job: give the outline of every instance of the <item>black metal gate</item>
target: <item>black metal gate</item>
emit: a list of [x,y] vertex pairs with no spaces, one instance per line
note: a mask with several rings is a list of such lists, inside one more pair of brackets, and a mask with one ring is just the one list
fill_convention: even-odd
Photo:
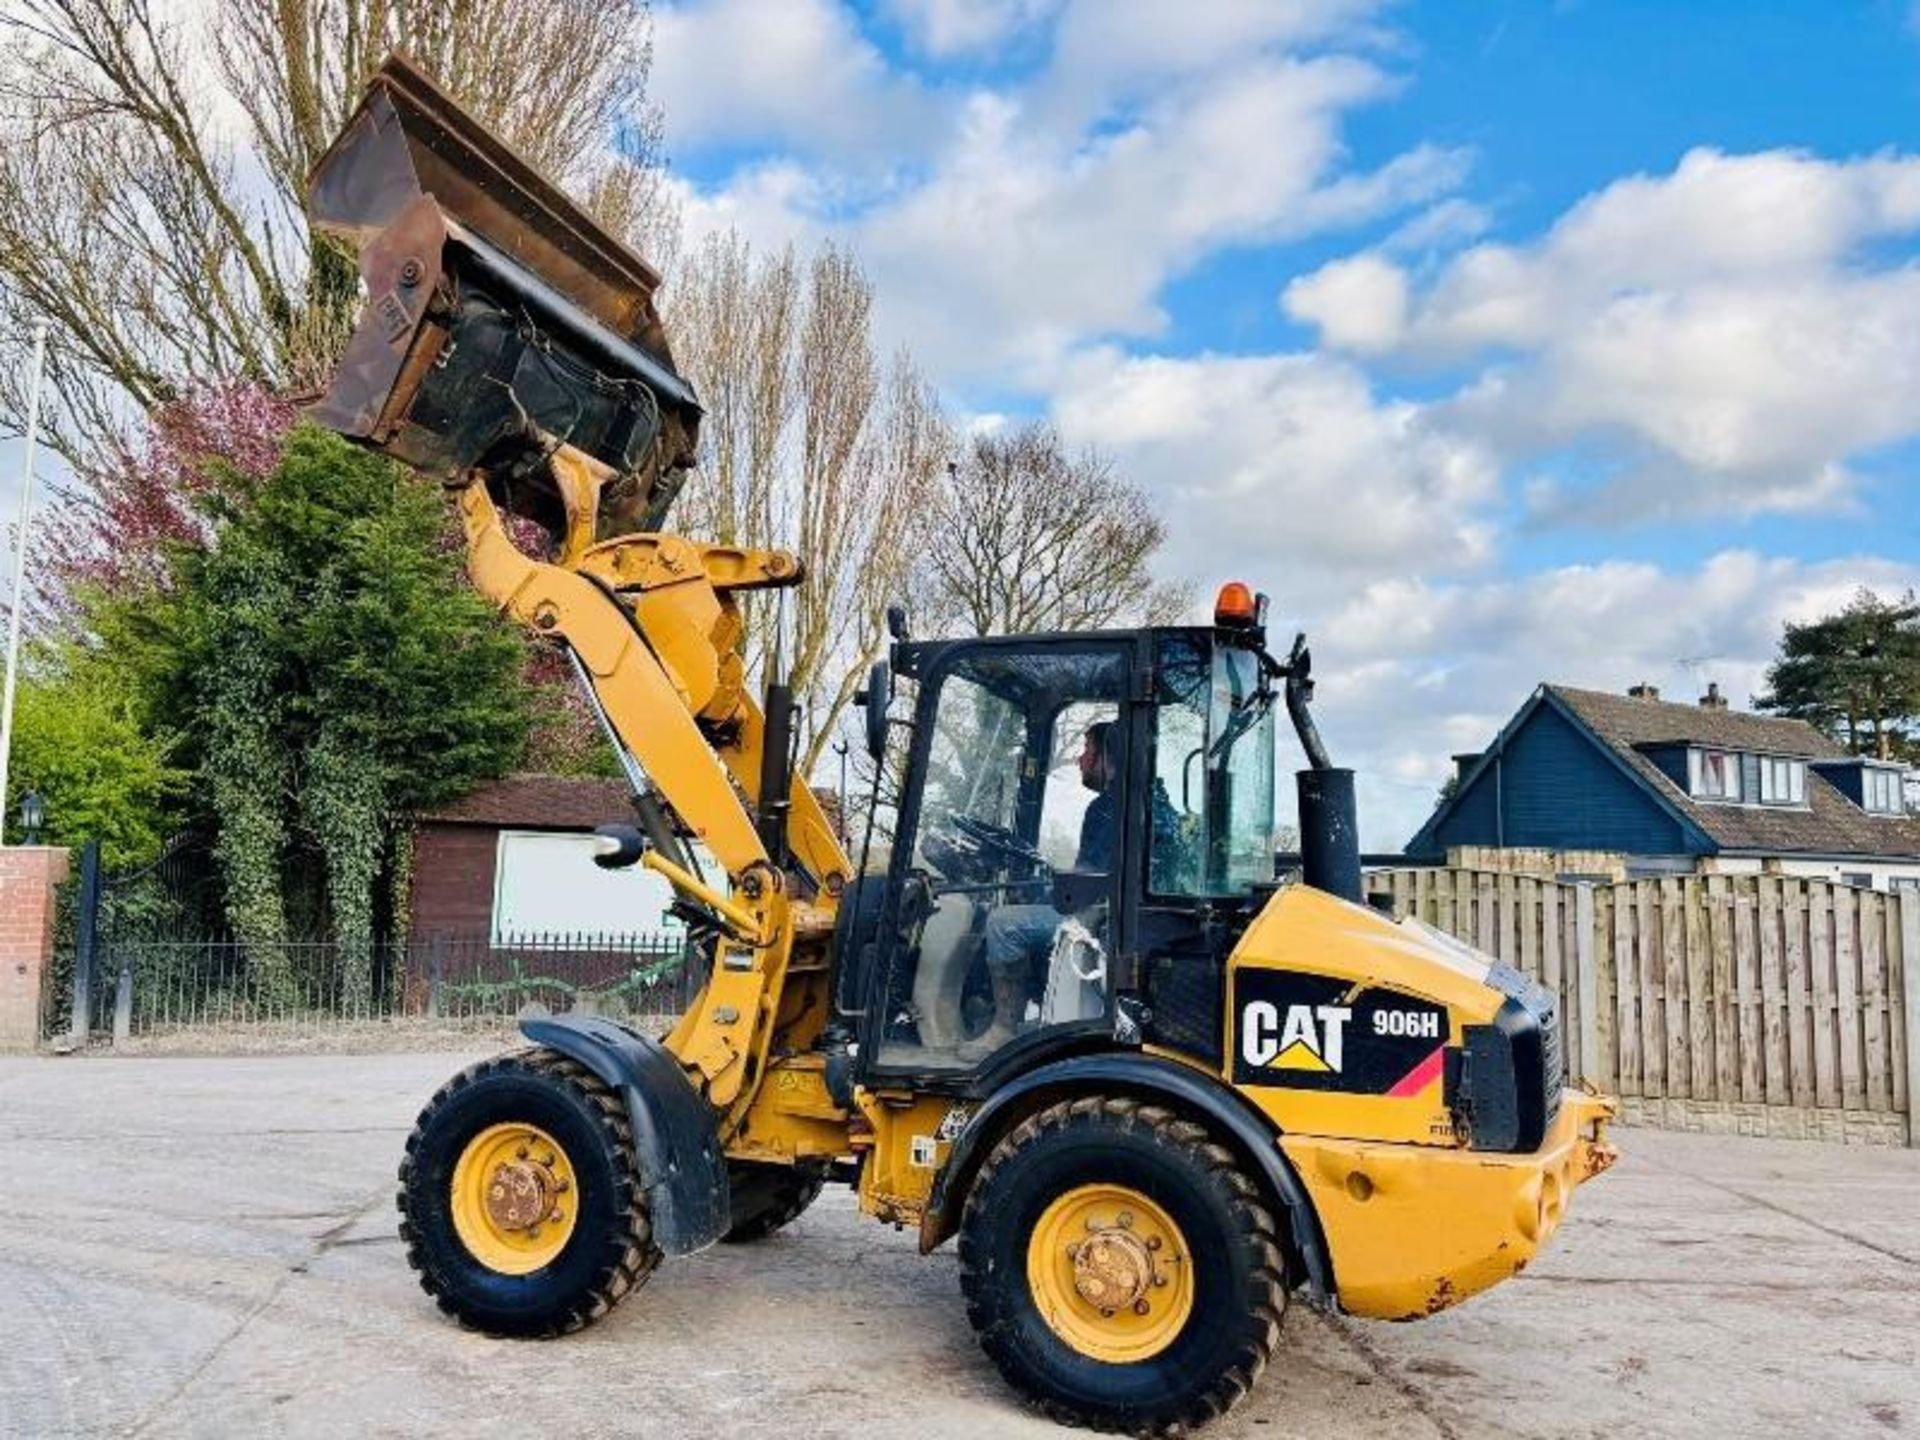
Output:
[[132,1024],[136,968],[153,947],[216,946],[228,943],[210,845],[199,835],[185,832],[170,839],[152,862],[117,872],[105,869],[98,839],[83,845],[71,927],[71,964],[61,968],[67,977],[66,1004],[49,1006],[48,1028],[81,1045],[92,1035],[111,1032],[116,1041],[126,1039]]

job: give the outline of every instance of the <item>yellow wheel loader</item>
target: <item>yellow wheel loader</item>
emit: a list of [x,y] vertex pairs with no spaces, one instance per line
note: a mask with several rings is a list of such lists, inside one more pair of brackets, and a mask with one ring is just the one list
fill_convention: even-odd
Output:
[[[917,1231],[923,1252],[957,1237],[962,1293],[983,1347],[1014,1388],[1045,1413],[1074,1424],[1142,1433],[1190,1429],[1236,1404],[1271,1358],[1290,1299],[1383,1320],[1428,1316],[1515,1273],[1540,1251],[1577,1186],[1611,1164],[1609,1100],[1566,1088],[1555,996],[1448,937],[1362,904],[1350,773],[1331,766],[1312,726],[1306,649],[1268,651],[1262,598],[1229,584],[1209,625],[975,639],[912,639],[900,614],[862,698],[873,762],[899,785],[859,826],[885,863],[855,868],[792,758],[792,697],[778,678],[751,692],[741,651],[741,593],[805,583],[800,556],[705,543],[660,528],[695,452],[700,410],[652,307],[657,275],[399,58],[387,63],[311,181],[315,223],[359,248],[365,312],[316,417],[446,485],[461,511],[475,586],[572,660],[636,789],[637,824],[601,833],[601,862],[658,871],[702,947],[705,987],[664,1039],[577,1014],[525,1022],[527,1046],[454,1076],[422,1113],[401,1167],[402,1235],[424,1288],[460,1322],[500,1335],[553,1336],[600,1319],[664,1258],[766,1235],[795,1218],[829,1183],[851,1185],[865,1214]],[[1276,884],[1271,851],[1277,716],[1285,710],[1301,743],[1302,878]],[[543,545],[517,544],[509,516],[537,521]],[[690,837],[725,874],[709,881],[690,856]]]

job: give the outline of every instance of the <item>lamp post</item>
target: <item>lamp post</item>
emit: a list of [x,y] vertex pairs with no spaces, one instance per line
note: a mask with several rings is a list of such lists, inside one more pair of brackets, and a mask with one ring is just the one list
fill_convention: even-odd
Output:
[[22,614],[25,602],[25,581],[31,514],[33,473],[38,434],[42,386],[49,326],[43,322],[35,327],[34,360],[25,441],[23,477],[17,532],[12,601],[9,622],[3,691],[0,695],[0,842],[4,842],[4,821],[7,814],[7,790]]
[[22,795],[19,808],[22,833],[22,844],[29,846],[38,845],[45,820],[45,806],[41,796],[35,790],[29,790]]

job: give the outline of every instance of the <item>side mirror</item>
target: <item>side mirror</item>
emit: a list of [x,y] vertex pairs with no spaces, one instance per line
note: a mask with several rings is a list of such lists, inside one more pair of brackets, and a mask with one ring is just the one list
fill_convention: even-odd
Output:
[[888,711],[893,695],[893,684],[891,670],[887,661],[883,659],[875,662],[871,667],[867,686],[856,698],[865,710],[866,747],[870,756],[877,762],[883,758],[888,735]]
[[650,843],[636,826],[622,823],[600,825],[594,832],[594,863],[604,869],[622,869],[636,865],[650,847]]

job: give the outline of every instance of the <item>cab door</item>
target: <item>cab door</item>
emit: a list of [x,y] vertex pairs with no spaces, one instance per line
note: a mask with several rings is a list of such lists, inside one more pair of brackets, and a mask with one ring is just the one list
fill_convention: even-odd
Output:
[[913,734],[891,846],[889,901],[862,1048],[870,1076],[965,1089],[973,1079],[1080,1034],[1111,1031],[1114,965],[1120,942],[1120,873],[1131,794],[1126,704],[1136,647],[1125,637],[991,640],[902,647],[902,675],[919,682]]

